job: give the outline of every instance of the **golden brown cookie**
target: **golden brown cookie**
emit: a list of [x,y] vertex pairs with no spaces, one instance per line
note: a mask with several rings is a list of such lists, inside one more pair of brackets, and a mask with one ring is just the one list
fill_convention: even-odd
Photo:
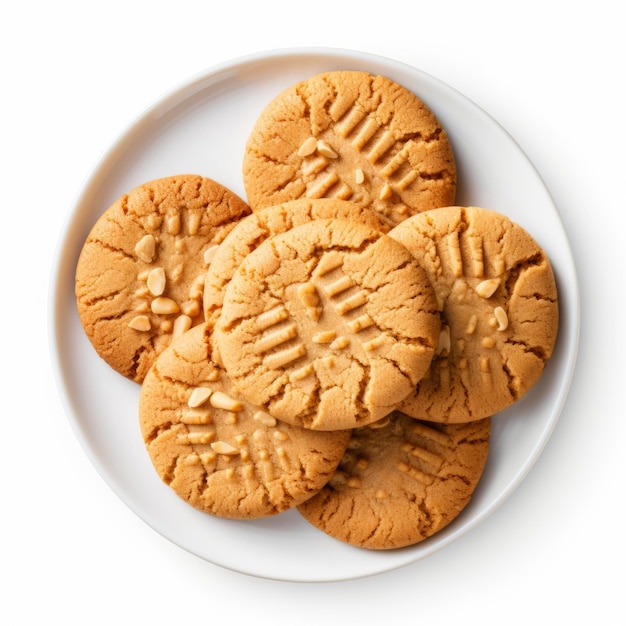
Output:
[[376,211],[394,223],[421,211],[454,204],[456,191],[456,167],[453,153],[447,134],[431,110],[412,92],[388,78],[358,71],[345,70],[322,73],[293,85],[280,94],[262,111],[249,136],[243,163],[244,183],[248,201],[253,210],[302,197],[333,197],[347,200]]
[[502,214],[479,207],[446,207],[413,216],[393,229],[389,235],[404,244],[420,260],[434,287],[443,310],[443,324],[437,352],[429,371],[418,384],[414,393],[401,404],[401,410],[416,418],[442,422],[465,422],[493,415],[522,397],[537,381],[553,351],[558,329],[558,305],[555,278],[547,255],[529,233]]
[[315,496],[299,506],[298,510],[307,521],[332,537],[355,546],[378,550],[394,549],[417,543],[435,534],[457,517],[469,502],[481,477],[488,454],[491,427],[489,418],[466,424],[436,424],[419,421],[396,411],[379,423],[354,430],[345,455],[328,484]]
[[302,198],[257,211],[241,220],[216,250],[206,275],[204,290],[204,307],[206,320],[215,323],[221,310],[225,290],[236,269],[247,255],[269,237],[282,233],[294,227],[316,219],[336,218],[353,220],[370,226],[386,233],[392,226],[373,211],[359,207],[351,202],[331,198],[315,199]]
[[348,220],[331,219],[311,221],[268,239],[248,255],[237,269],[226,290],[222,311],[213,335],[219,356],[231,378],[248,400],[279,419],[316,430],[346,429],[372,422],[389,413],[414,387],[429,366],[435,349],[440,327],[440,317],[434,292],[423,270],[409,251],[402,245],[371,227]]
[[141,389],[139,407],[140,426],[149,455],[160,477],[181,498],[199,510],[221,517],[240,519],[251,519],[273,515],[293,507],[315,494],[329,479],[345,451],[350,435],[349,430],[326,433],[308,431],[276,420],[247,403],[234,389],[225,373],[212,361],[209,337],[205,325],[198,325],[180,336],[159,356],[146,376]]
[[182,175],[155,180],[139,186],[120,198],[102,214],[87,237],[77,263],[75,289],[79,316],[87,335],[99,355],[117,371],[133,381],[141,382],[157,355],[169,344],[171,337],[203,321],[203,281],[212,250],[221,241],[240,218],[251,213],[247,204],[232,192],[213,180],[195,175]]

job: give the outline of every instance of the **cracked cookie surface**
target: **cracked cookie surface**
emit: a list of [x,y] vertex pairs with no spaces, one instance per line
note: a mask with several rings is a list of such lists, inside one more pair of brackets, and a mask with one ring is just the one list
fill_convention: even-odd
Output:
[[322,73],[293,85],[279,95],[262,111],[249,136],[243,162],[244,183],[248,201],[253,210],[300,197],[333,197],[350,201],[378,212],[394,223],[420,211],[454,204],[456,191],[456,165],[451,145],[447,134],[431,110],[412,92],[387,77],[347,70]]
[[236,391],[223,370],[212,359],[209,336],[205,325],[198,325],[177,338],[157,359],[146,376],[141,388],[139,406],[140,427],[148,453],[159,476],[178,496],[196,508],[210,514],[231,519],[252,519],[270,516],[291,508],[311,497],[327,482],[341,459],[350,437],[350,431],[314,432],[278,421],[245,401]]
[[268,239],[250,253],[238,267],[226,290],[221,314],[213,334],[215,345],[226,370],[246,398],[278,419],[316,430],[346,429],[372,422],[389,413],[411,391],[430,365],[440,328],[440,317],[434,292],[424,270],[404,246],[376,229],[347,220],[330,219],[311,221]]
[[464,424],[436,424],[416,420],[396,410],[380,422],[354,430],[344,457],[326,486],[315,496],[297,508],[308,522],[336,539],[359,547],[380,550],[400,548],[420,542],[441,530],[457,517],[469,502],[482,475],[488,454],[491,429],[490,418]]
[[361,208],[348,201],[324,198],[320,199],[303,198],[258,210],[241,220],[216,250],[205,276],[204,303],[205,317],[210,323],[215,323],[221,311],[225,290],[234,273],[246,256],[268,238],[315,219],[335,218],[353,220],[384,232],[391,228],[391,224],[370,210]]
[[141,382],[156,356],[169,344],[171,337],[203,321],[203,284],[211,249],[221,242],[238,220],[251,212],[247,204],[235,194],[217,182],[197,175],[180,175],[155,180],[138,186],[120,198],[102,214],[87,237],[78,260],[75,277],[75,291],[79,316],[88,338],[100,356],[119,373],[136,382]]
[[465,422],[493,415],[520,399],[539,379],[555,345],[559,316],[556,281],[547,255],[528,232],[505,216],[495,211],[478,207],[446,207],[416,215],[393,228],[388,235],[401,242],[419,258],[434,287],[443,312],[440,341],[431,366],[412,394],[401,404],[400,409],[415,418],[443,422]]

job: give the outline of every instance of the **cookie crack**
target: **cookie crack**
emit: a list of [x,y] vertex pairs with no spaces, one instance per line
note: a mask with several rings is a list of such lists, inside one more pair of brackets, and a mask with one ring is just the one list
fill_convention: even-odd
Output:
[[558,298],[552,298],[547,295],[539,293],[534,293],[532,294],[520,294],[518,297],[522,300],[534,300],[538,302],[547,302],[553,304],[558,303]]
[[[520,376],[515,375],[507,359],[502,359],[501,368],[507,379],[507,388],[513,400],[517,400],[522,394],[520,387]],[[522,345],[520,342],[518,345]]]
[[533,346],[524,341],[511,339],[506,339],[505,344],[514,346],[518,346],[522,348],[524,352],[532,354],[544,362],[548,360],[548,356],[546,353],[545,349],[540,346]]
[[[116,291],[112,292],[88,299],[84,297],[80,298],[81,304],[88,307],[94,307],[100,304],[105,303],[113,302],[120,297],[120,292]],[[97,323],[116,321],[124,318],[126,311],[121,311],[118,313],[102,317],[98,317]]]
[[406,380],[410,389],[412,386],[411,378],[413,378],[411,369],[407,369],[403,368],[400,362],[396,360],[390,358],[383,355],[377,355],[377,358],[382,361],[384,361],[389,364],[396,369],[399,374]]
[[545,257],[540,253],[538,252],[521,259],[518,259],[515,263],[509,270],[507,278],[504,284],[506,292],[509,295],[513,293],[516,285],[526,270],[530,268],[544,266],[546,262]]
[[469,422],[473,419],[473,415],[472,410],[470,399],[470,391],[469,387],[465,383],[462,376],[458,377],[459,384],[462,390],[464,399],[463,404],[467,412]]
[[172,429],[176,425],[170,420],[160,423],[154,427],[144,435],[144,443],[148,446],[155,442],[163,433],[167,432]]
[[176,473],[176,468],[178,467],[179,459],[178,457],[174,457],[166,467],[161,475],[163,482],[169,486],[174,480]]
[[124,258],[129,259],[134,261],[135,259],[134,255],[125,251],[125,250],[120,247],[115,246],[101,239],[98,238],[88,239],[88,244],[99,246],[103,250],[105,250],[120,255]]
[[151,342],[149,349],[145,346],[140,346],[135,352],[132,359],[131,364],[129,368],[129,375],[133,380],[137,380],[137,379],[141,365],[141,357],[153,350],[153,346]]
[[[427,500],[429,488],[426,488],[426,497],[419,502],[417,507],[420,514],[419,520],[418,522],[419,532],[422,538],[426,538],[432,534],[432,529],[434,525],[434,519],[429,507],[426,503],[426,498]],[[407,493],[407,497],[411,496]]]
[[420,169],[419,174],[420,179],[427,181],[444,181],[450,178],[450,174],[447,170],[426,172]]
[[440,483],[445,483],[453,481],[458,481],[462,483],[468,487],[472,487],[472,481],[468,479],[468,477],[462,474],[450,472],[446,474],[441,474],[437,477]]

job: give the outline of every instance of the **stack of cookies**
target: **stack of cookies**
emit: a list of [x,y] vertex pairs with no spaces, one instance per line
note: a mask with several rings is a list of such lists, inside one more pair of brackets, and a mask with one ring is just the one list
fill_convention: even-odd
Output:
[[242,156],[246,201],[216,181],[200,175],[175,175],[139,185],[106,210],[87,237],[76,270],[76,296],[80,320],[94,348],[117,372],[141,385],[138,413],[145,445],[159,477],[194,508],[228,519],[254,519],[296,508],[306,520],[332,537],[359,547],[382,550],[420,543],[450,523],[468,504],[481,476],[488,454],[492,418],[523,396],[540,377],[554,347],[558,325],[557,290],[548,256],[524,229],[493,209],[455,206],[457,171],[449,137],[431,110],[413,93],[386,77],[348,70],[319,74],[280,93],[261,111]]

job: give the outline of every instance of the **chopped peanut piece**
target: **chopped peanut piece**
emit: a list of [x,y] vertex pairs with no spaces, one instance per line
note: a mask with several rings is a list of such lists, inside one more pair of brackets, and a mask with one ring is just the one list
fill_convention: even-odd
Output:
[[212,393],[211,389],[207,387],[196,387],[192,392],[189,398],[188,402],[188,406],[192,408],[198,407],[208,400]]
[[505,311],[502,307],[496,307],[494,310],[494,315],[498,323],[497,331],[501,331],[505,330],[508,326],[508,317]]
[[498,287],[500,283],[500,278],[491,278],[493,279],[488,279],[481,282],[476,286],[475,290],[478,295],[483,298],[490,298],[494,294]]
[[129,323],[129,327],[135,330],[143,332],[150,331],[151,327],[150,321],[148,317],[144,315],[138,315],[132,319]]
[[243,404],[239,401],[232,398],[226,394],[220,391],[216,391],[211,395],[210,400],[212,406],[219,409],[223,409],[230,411],[237,412],[243,410]]
[[390,198],[393,192],[391,187],[389,183],[385,183],[381,189],[379,196],[380,201],[381,200],[386,200]]
[[173,300],[167,297],[159,296],[152,301],[151,305],[151,309],[153,313],[161,315],[165,315],[177,313],[180,311],[179,305]]
[[331,159],[336,159],[339,155],[328,143],[323,140],[319,140],[317,143],[317,151],[324,156]]
[[136,245],[134,251],[139,259],[147,263],[152,262],[156,251],[156,241],[153,235],[147,233]]
[[317,145],[317,140],[311,136],[301,145],[298,151],[298,155],[302,157],[308,156],[312,154],[316,151]]
[[217,441],[212,443],[211,442],[211,447],[216,453],[229,456],[235,455],[239,454],[239,450],[235,447],[225,442],[221,441]]
[[147,286],[149,290],[154,296],[158,296],[162,295],[165,289],[166,281],[166,276],[164,268],[158,267],[160,268],[155,268],[150,271],[147,277]]
[[451,344],[450,329],[448,325],[443,325],[440,332],[436,354],[439,355],[443,354],[445,356],[450,353]]
[[184,314],[179,316],[178,316],[174,322],[172,331],[173,337],[178,337],[191,328],[192,324],[192,320],[190,316]]
[[272,427],[276,425],[276,419],[269,414],[263,411],[257,411],[253,416],[254,420],[259,422],[264,425]]

